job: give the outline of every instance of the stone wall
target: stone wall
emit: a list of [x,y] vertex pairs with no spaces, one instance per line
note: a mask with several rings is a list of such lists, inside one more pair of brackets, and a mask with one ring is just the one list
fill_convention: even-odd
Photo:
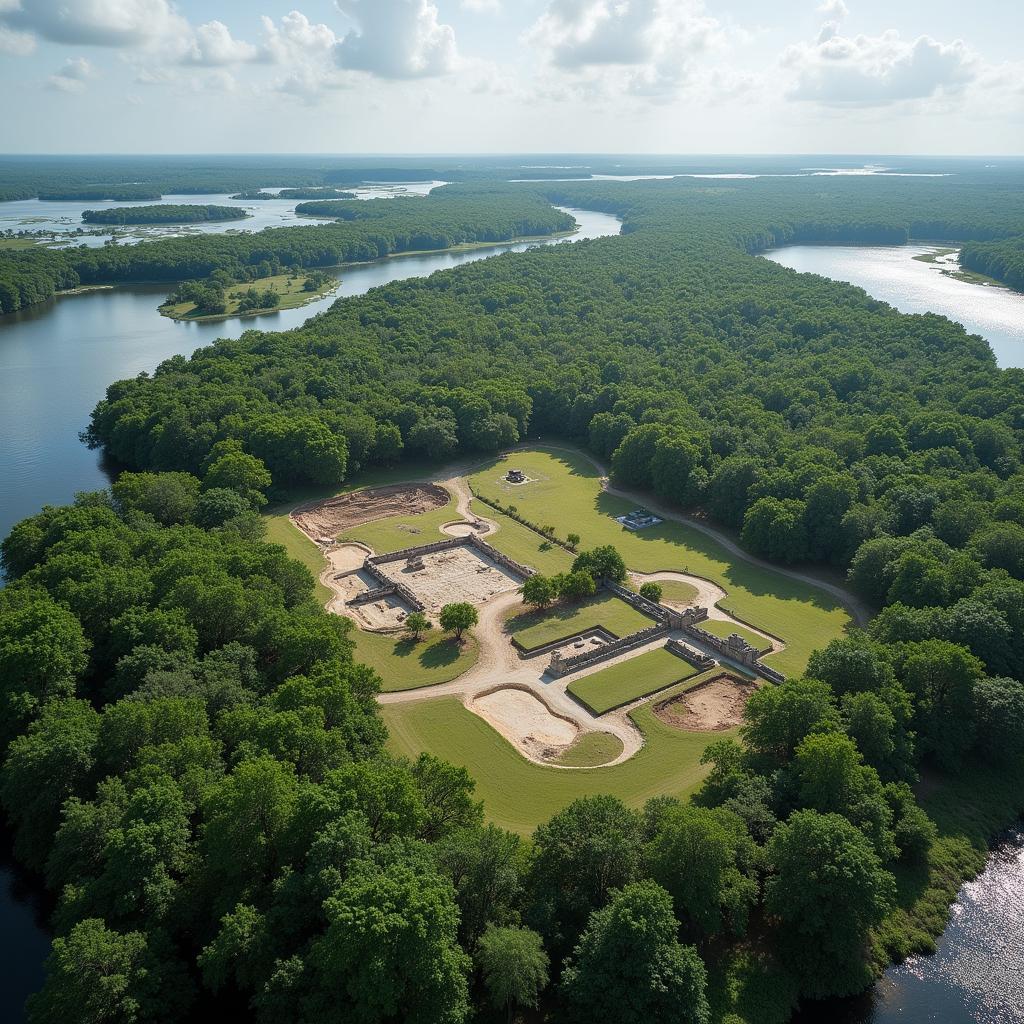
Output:
[[714,659],[689,647],[681,641],[674,639],[670,639],[666,642],[665,649],[681,658],[697,669],[703,671],[714,667],[716,663]]
[[610,579],[601,579],[600,585],[639,611],[653,618],[659,622],[668,622],[670,610],[658,603],[649,600]]
[[388,594],[396,594],[415,611],[425,611],[425,606],[412,592],[406,585],[388,576],[370,557],[364,561],[363,570],[378,580],[381,584],[380,590],[387,590]]
[[518,562],[495,548],[476,534],[471,534],[466,537],[458,539],[472,546],[492,560],[498,565],[524,578],[530,577],[536,574],[536,570],[524,564]]
[[452,537],[430,543],[402,549],[392,552],[369,557],[367,561],[375,565],[385,564],[404,559],[410,559],[439,551],[446,550],[456,547],[462,546],[468,542],[468,538],[460,537]]
[[657,623],[647,628],[581,654],[568,657],[560,657],[556,650],[547,669],[547,673],[557,678],[624,653],[637,647],[642,646],[661,636],[667,635],[669,628],[667,624]]

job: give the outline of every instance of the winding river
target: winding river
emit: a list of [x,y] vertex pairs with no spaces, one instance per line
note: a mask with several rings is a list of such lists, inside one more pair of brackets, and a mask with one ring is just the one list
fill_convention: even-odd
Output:
[[[100,488],[108,483],[99,457],[76,440],[93,407],[111,381],[152,369],[169,356],[189,353],[219,337],[237,337],[246,329],[283,330],[297,326],[335,301],[396,280],[422,276],[497,254],[565,240],[561,239],[395,258],[339,269],[339,292],[302,308],[212,324],[179,323],[160,316],[156,310],[166,287],[117,288],[57,299],[45,305],[0,318],[0,481],[0,536],[44,504],[69,502],[76,491]],[[1024,841],[1016,833],[995,851],[983,876],[963,887],[937,954],[891,969],[881,983],[860,999],[804,1009],[801,1024],[990,1024],[1024,1021]],[[1024,295],[957,282],[931,265],[910,259],[921,248],[901,247],[896,249],[796,246],[767,253],[767,257],[787,266],[851,282],[906,312],[938,311],[991,341],[1001,366],[1024,366]],[[21,1022],[25,997],[40,986],[49,943],[38,884],[15,867],[4,842],[0,842],[0,952],[5,968],[0,994],[0,1021]],[[619,220],[603,213],[572,210],[579,227],[572,240],[618,234]]]

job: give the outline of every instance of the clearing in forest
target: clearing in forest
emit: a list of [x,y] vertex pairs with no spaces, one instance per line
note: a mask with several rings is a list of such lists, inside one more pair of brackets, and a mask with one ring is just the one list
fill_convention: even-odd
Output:
[[291,512],[291,519],[299,529],[315,542],[332,542],[340,535],[356,527],[383,519],[399,516],[407,517],[447,506],[450,500],[449,493],[437,485],[420,483],[416,484],[403,484],[353,491],[300,507]]

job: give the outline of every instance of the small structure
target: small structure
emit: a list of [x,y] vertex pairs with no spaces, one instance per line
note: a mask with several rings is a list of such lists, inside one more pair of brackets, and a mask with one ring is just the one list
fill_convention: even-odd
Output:
[[507,473],[505,478],[507,482],[515,484],[521,484],[526,482],[526,477],[523,471],[518,469],[510,469]]
[[405,571],[410,572],[417,572],[426,570],[422,554],[417,554],[412,556],[408,559]]
[[637,508],[626,514],[615,517],[620,524],[630,530],[635,531],[659,524],[664,520],[643,508]]

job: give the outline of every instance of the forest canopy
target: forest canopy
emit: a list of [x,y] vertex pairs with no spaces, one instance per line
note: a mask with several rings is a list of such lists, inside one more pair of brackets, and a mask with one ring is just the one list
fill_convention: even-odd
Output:
[[89,210],[83,211],[82,218],[84,223],[116,225],[172,224],[243,219],[248,215],[244,208],[213,205],[190,205],[156,204],[155,205]]

